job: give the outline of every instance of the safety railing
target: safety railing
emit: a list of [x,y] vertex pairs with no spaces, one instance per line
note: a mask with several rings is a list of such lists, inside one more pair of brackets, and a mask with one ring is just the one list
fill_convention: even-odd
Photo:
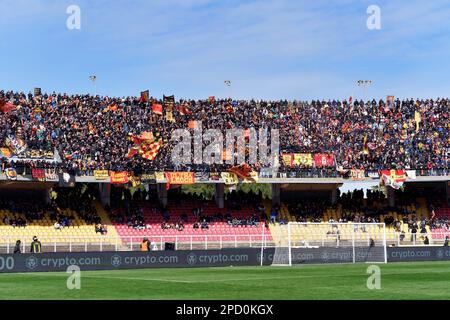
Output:
[[[274,245],[271,234],[254,235],[237,234],[229,235],[169,235],[127,236],[118,237],[114,236],[69,236],[39,237],[41,243],[43,252],[88,252],[97,251],[101,252],[106,251],[139,251],[143,239],[146,238],[150,241],[152,250],[166,250],[166,243],[170,243],[174,250],[201,250],[231,248],[261,247],[262,246],[269,247]],[[0,253],[13,253],[16,247],[17,239],[21,241],[19,248],[21,252],[30,252],[32,239],[28,236],[17,237],[9,236],[0,236]]]
[[[39,238],[43,252],[92,252],[115,251],[140,251],[140,243],[146,238],[151,242],[151,250],[168,250],[167,242],[171,244],[174,250],[201,250],[231,248],[252,248],[286,246],[288,242],[288,233],[272,235],[267,233],[259,235],[234,234],[222,235],[177,235],[117,236],[46,236]],[[357,232],[352,239],[351,231],[338,234],[327,234],[326,232],[308,233],[303,234],[296,232],[291,233],[291,245],[300,247],[317,246],[350,246],[355,243],[362,246],[369,245],[372,238],[377,244],[381,244],[384,238],[383,233]],[[387,246],[393,245],[398,246],[426,246],[425,237],[428,237],[428,246],[443,246],[447,236],[450,240],[450,230],[430,233],[409,233],[387,232],[385,237]],[[0,236],[0,254],[7,254],[14,253],[17,240],[21,240],[20,247],[20,252],[29,252],[32,240],[30,236]]]

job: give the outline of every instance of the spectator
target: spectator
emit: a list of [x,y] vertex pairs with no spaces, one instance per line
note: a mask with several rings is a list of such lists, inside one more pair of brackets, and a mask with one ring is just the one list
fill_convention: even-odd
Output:
[[42,247],[41,243],[35,235],[33,238],[33,242],[31,243],[31,247],[30,252],[33,253],[41,253],[42,251]]
[[140,251],[144,252],[149,251],[150,251],[150,243],[148,239],[146,238],[144,238],[141,243],[140,246]]
[[21,240],[17,240],[14,248],[14,254],[21,253]]

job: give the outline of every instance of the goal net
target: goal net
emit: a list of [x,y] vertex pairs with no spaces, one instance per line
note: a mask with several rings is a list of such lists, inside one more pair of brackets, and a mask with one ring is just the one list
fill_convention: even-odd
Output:
[[272,265],[285,265],[290,266],[298,264],[313,263],[356,263],[360,262],[375,263],[387,263],[386,240],[386,229],[384,223],[301,223],[291,222],[286,225],[279,225],[277,234],[273,234],[275,246],[275,250],[273,256]]

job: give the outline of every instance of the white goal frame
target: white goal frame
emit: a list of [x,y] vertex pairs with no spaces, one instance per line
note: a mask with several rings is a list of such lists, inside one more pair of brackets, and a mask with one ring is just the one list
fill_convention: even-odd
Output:
[[[325,226],[329,226],[331,229],[335,226],[343,226],[348,227],[352,230],[351,235],[352,259],[353,259],[352,263],[357,263],[356,259],[355,248],[357,247],[356,242],[356,234],[355,230],[364,230],[360,228],[365,228],[369,226],[373,227],[377,226],[381,229],[380,232],[382,236],[381,241],[383,248],[384,261],[376,262],[369,262],[372,263],[387,263],[387,246],[386,227],[385,223],[352,223],[330,222],[319,223],[307,222],[289,222],[287,225],[287,234],[288,264],[277,264],[275,265],[293,266],[292,257],[292,249],[295,248],[314,248],[309,245],[301,246],[293,246],[292,235],[292,226],[312,226],[316,225]],[[336,234],[336,242],[338,248],[340,245],[340,234]],[[317,236],[323,236],[323,234],[317,234]],[[320,246],[316,246],[315,248],[320,248]],[[324,245],[322,239],[322,247]],[[366,245],[370,246],[370,242]],[[275,248],[277,245],[275,242]],[[345,246],[349,248],[349,245]]]

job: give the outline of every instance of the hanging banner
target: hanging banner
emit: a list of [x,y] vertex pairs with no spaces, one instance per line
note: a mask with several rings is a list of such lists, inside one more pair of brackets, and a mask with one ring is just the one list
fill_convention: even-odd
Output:
[[194,184],[195,182],[195,174],[192,172],[168,172],[164,174],[166,175],[165,176],[168,184]]
[[293,154],[291,153],[282,153],[282,159],[284,164],[288,167],[292,167],[293,165]]
[[40,168],[32,168],[32,178],[39,181],[45,181],[45,170]]
[[58,176],[55,169],[45,169],[45,178],[47,181],[50,180],[58,180]]
[[372,178],[373,179],[379,179],[380,176],[378,172],[377,172],[372,171],[368,172],[368,177]]
[[137,187],[141,185],[141,182],[140,177],[133,174],[132,173],[129,177],[129,181],[131,182],[131,186],[133,187]]
[[234,173],[226,172],[222,172],[221,175],[221,177],[225,185],[234,185],[239,183],[239,180],[236,174]]
[[312,167],[313,165],[313,161],[312,154],[301,153],[299,154],[293,154],[293,165],[295,166],[299,166]]
[[157,184],[158,183],[162,183],[166,181],[164,172],[155,172],[155,176]]
[[107,170],[94,170],[94,176],[96,180],[105,180],[109,179],[109,171]]
[[209,181],[209,173],[207,172],[196,172],[195,175],[195,181]]
[[350,173],[351,179],[355,181],[360,181],[365,180],[365,170],[353,169],[352,169]]
[[150,183],[156,183],[156,178],[155,173],[150,173],[148,174],[142,174],[140,177],[141,183],[145,184]]
[[332,167],[334,164],[334,156],[331,154],[315,154],[314,157],[315,167],[317,168],[328,167]]
[[213,172],[209,173],[209,180],[212,181],[216,181],[220,180],[221,176],[220,177],[220,173],[216,172]]
[[113,184],[125,184],[129,182],[128,172],[124,171],[120,172],[115,172],[111,171],[110,174],[110,182]]
[[382,178],[381,179],[380,183],[381,185],[390,186],[395,189],[400,189],[403,185],[403,183],[407,180],[406,171],[404,170],[382,170],[380,173]]

